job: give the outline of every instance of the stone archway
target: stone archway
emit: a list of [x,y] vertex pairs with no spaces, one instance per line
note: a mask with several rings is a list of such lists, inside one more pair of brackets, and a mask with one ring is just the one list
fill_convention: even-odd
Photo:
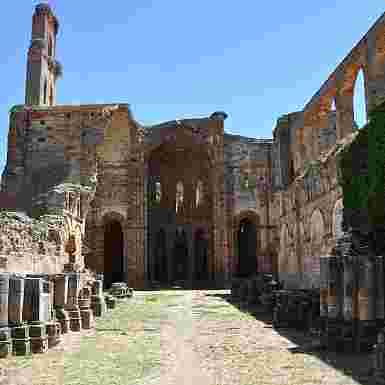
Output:
[[257,231],[255,222],[250,219],[246,217],[240,221],[237,233],[238,245],[238,270],[237,272],[239,276],[248,276],[258,271],[257,264]]
[[205,236],[205,233],[203,229],[199,229],[195,232],[194,239],[194,280],[196,284],[202,283],[207,280],[208,280],[209,276],[208,271],[208,242]]
[[124,240],[122,227],[119,221],[115,219],[108,219],[104,225],[104,282],[105,288],[109,288],[113,282],[125,282],[126,278],[124,272]]

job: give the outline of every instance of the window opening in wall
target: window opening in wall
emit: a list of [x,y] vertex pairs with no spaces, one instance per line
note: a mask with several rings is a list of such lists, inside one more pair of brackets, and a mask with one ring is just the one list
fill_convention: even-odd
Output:
[[333,98],[332,101],[331,107],[331,111],[336,111],[336,107],[335,98]]
[[51,57],[53,56],[53,48],[52,37],[50,36],[48,44],[48,56]]
[[50,104],[52,107],[53,103],[53,88],[51,84],[50,91],[50,95],[49,100],[50,98]]
[[199,180],[197,183],[196,192],[196,207],[197,207],[202,203],[203,191],[203,185],[202,181]]
[[77,201],[77,216],[79,216],[80,218],[81,214],[81,201],[79,198]]
[[352,129],[358,128],[362,128],[367,122],[366,104],[365,91],[365,82],[363,70],[361,69],[358,73],[357,77],[355,81],[354,88],[353,102],[354,120],[357,126]]
[[44,83],[44,87],[43,102],[45,104],[47,104],[47,80],[46,79]]
[[155,185],[155,199],[157,203],[160,203],[161,199],[161,184],[160,182],[156,182]]
[[184,191],[183,187],[183,183],[179,181],[177,184],[176,189],[176,212],[177,212],[181,209],[183,202],[183,195]]

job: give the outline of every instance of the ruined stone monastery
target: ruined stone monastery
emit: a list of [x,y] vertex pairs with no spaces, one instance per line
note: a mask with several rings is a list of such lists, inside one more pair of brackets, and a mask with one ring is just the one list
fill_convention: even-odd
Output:
[[[28,51],[25,104],[12,107],[10,115],[7,162],[2,177],[0,207],[14,212],[20,224],[0,223],[0,270],[61,272],[68,258],[66,251],[72,244],[76,264],[104,274],[107,286],[116,281],[126,281],[131,287],[144,288],[156,281],[166,285],[181,282],[188,287],[198,287],[209,283],[222,285],[233,276],[247,276],[260,272],[277,273],[286,286],[307,288],[319,285],[320,256],[329,253],[341,228],[342,192],[337,179],[336,154],[347,143],[351,142],[358,128],[354,123],[353,92],[357,75],[361,69],[364,73],[367,112],[385,96],[385,13],[343,60],[301,111],[292,112],[278,118],[272,139],[255,139],[225,133],[226,112],[217,111],[204,118],[175,120],[145,127],[133,117],[129,105],[117,103],[98,105],[56,105],[57,80],[63,70],[55,55],[59,22],[49,5],[39,4],[33,16],[31,44]],[[49,225],[46,239],[35,239],[30,229],[37,221]]]

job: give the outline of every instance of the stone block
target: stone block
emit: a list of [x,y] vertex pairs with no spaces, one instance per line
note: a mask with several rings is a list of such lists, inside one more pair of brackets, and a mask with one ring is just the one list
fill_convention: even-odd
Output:
[[62,306],[66,306],[67,304],[68,292],[68,276],[64,274],[56,275],[56,276],[54,280],[54,305]]
[[68,291],[67,304],[71,306],[72,305],[77,305],[77,302],[80,289],[80,273],[74,272],[70,273],[67,273],[68,279]]
[[48,282],[43,280],[42,278],[25,278],[23,312],[23,320],[28,321],[34,321],[45,322],[49,321],[51,317],[49,307],[49,295]]

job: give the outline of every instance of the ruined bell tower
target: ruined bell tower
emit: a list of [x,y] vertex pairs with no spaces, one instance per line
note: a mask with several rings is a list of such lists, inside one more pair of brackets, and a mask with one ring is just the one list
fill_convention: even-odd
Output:
[[25,104],[36,106],[51,106],[55,105],[56,95],[56,79],[61,76],[62,68],[60,64],[56,59],[56,41],[59,25],[56,17],[53,13],[51,8],[47,3],[42,3],[36,6],[32,21],[32,35],[31,44],[28,53],[26,84],[26,91]]

